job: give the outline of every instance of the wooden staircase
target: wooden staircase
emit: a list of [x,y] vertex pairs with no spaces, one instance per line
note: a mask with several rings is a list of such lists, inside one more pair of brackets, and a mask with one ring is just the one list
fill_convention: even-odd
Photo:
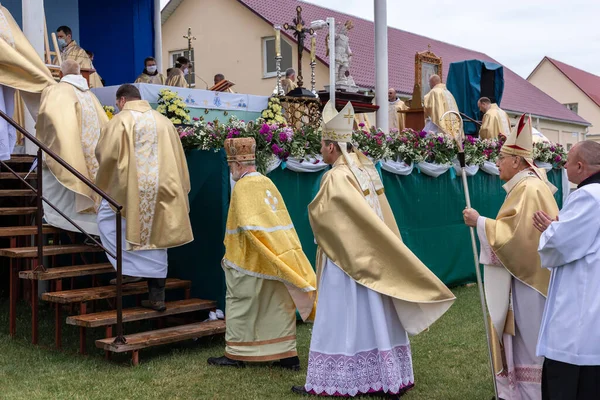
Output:
[[[214,310],[217,306],[215,301],[190,298],[191,282],[173,278],[167,279],[166,288],[169,292],[182,293],[183,299],[166,302],[167,310],[160,312],[140,307],[141,296],[149,292],[145,281],[123,285],[122,296],[134,296],[137,306],[123,309],[123,323],[127,325],[126,344],[117,344],[113,335],[113,328],[117,323],[117,314],[113,306],[117,295],[116,286],[108,285],[108,279],[114,276],[114,269],[99,246],[79,244],[81,236],[46,225],[42,227],[43,241],[43,260],[38,260],[38,247],[36,241],[38,228],[33,221],[37,213],[36,194],[11,173],[0,166],[0,240],[8,241],[10,246],[0,249],[0,257],[8,259],[10,268],[9,333],[13,338],[17,331],[17,302],[24,292],[29,291],[32,320],[32,344],[38,344],[38,284],[41,280],[50,282],[51,291],[42,294],[41,299],[54,307],[55,343],[56,348],[62,348],[63,311],[77,309],[79,314],[67,315],[66,324],[79,328],[79,353],[86,354],[86,329],[103,328],[105,339],[97,340],[95,346],[103,350],[108,359],[112,353],[130,352],[134,366],[139,362],[139,350],[146,348],[225,332],[225,321],[198,322],[206,318],[207,311]],[[30,156],[14,156],[7,164],[34,187],[38,173],[28,171],[35,158]],[[130,323],[153,319],[159,329],[136,333]],[[164,327],[172,316],[184,317],[187,323],[178,326]],[[64,288],[65,280],[70,281],[69,289]],[[94,312],[88,313],[89,304]]]

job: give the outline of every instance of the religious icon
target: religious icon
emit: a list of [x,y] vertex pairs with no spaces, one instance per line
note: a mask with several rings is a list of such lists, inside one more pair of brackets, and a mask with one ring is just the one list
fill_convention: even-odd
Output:
[[439,65],[426,62],[422,62],[421,67],[421,76],[422,98],[432,89],[429,84],[429,81],[432,75],[441,75],[439,69]]

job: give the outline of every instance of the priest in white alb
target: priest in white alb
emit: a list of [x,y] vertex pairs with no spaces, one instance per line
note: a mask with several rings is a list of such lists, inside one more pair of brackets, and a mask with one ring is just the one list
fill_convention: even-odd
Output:
[[[152,109],[148,102],[142,99],[139,90],[131,84],[124,84],[116,92],[116,104],[120,111],[102,130],[96,150],[96,155],[99,165],[96,184],[122,206],[123,269],[124,283],[148,279],[149,301],[142,301],[142,306],[159,311],[165,310],[165,288],[168,265],[167,249],[187,244],[194,239],[189,218],[189,200],[190,182],[186,159],[176,128],[167,118]],[[102,200],[98,213],[98,226],[103,245],[112,252],[116,252],[116,213],[106,200]],[[116,268],[116,260],[109,256],[110,261]]]
[[[61,66],[61,81],[56,85],[52,85],[43,91],[39,114],[36,126],[37,138],[88,179],[95,183],[98,167],[95,151],[102,127],[108,122],[108,118],[97,98],[90,90],[86,80],[80,73],[80,65],[73,60],[65,60]],[[96,214],[100,199],[92,189],[50,157],[45,157],[42,170],[44,195],[57,207],[89,234],[98,236],[97,219]],[[64,218],[55,210],[44,202],[44,218],[51,225],[70,231],[79,232],[79,230]]]
[[541,233],[533,227],[531,219],[536,211],[541,210],[554,217],[559,212],[553,194],[557,189],[547,181],[545,171],[536,168],[532,158],[532,129],[530,116],[523,114],[501,149],[497,164],[501,180],[507,182],[503,187],[507,193],[505,200],[495,219],[483,217],[474,209],[464,209],[463,216],[466,224],[476,228],[481,245],[480,262],[484,264],[485,294],[491,322],[491,344],[499,398],[506,400],[541,400],[542,359],[534,354],[548,289],[549,271],[542,268],[537,250]]
[[[424,103],[425,117],[430,119],[432,123],[439,127],[441,123],[440,119],[446,112],[451,111],[459,112],[459,110],[455,100],[451,92],[447,89],[445,84],[441,83],[441,78],[437,75],[431,75],[429,82],[431,89],[424,97]],[[455,131],[456,130],[449,127],[442,127],[442,131],[449,132]],[[452,121],[449,119],[444,119],[444,121]]]
[[306,385],[291,388],[294,393],[344,397],[371,394],[398,397],[415,385],[411,349],[408,335],[416,335],[429,327],[449,309],[455,299],[453,294],[411,251],[403,242],[379,176],[372,162],[351,144],[354,112],[351,102],[339,113],[329,101],[323,112],[321,151],[324,161],[333,167],[322,178],[319,192],[309,206],[309,220],[318,246],[317,267],[319,297],[310,347]]
[[542,233],[538,249],[543,267],[551,271],[550,284],[536,351],[536,355],[545,357],[542,381],[542,400],[600,400],[600,212],[600,143],[588,140],[575,144],[569,152],[567,162],[565,166],[570,182],[577,184],[577,189],[570,194],[558,216],[539,211],[534,216],[534,226]]
[[[23,33],[8,10],[0,4],[0,109],[10,117],[14,117],[15,109],[15,91],[18,90],[34,120],[37,118],[41,92],[50,85],[55,84],[50,72]],[[17,137],[15,129],[0,117],[0,160],[8,160],[13,152]]]

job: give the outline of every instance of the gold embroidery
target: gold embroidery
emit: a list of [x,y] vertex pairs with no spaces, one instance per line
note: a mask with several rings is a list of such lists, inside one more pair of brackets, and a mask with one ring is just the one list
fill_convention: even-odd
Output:
[[89,91],[82,91],[74,87],[73,88],[81,108],[81,144],[87,169],[89,179],[95,181],[99,165],[95,155],[95,149],[99,139],[100,133],[100,124],[93,100]]
[[141,250],[150,248],[150,239],[152,231],[153,220],[158,192],[159,176],[159,157],[158,138],[156,128],[156,123],[151,111],[147,111],[143,113],[132,111],[131,112],[135,120],[134,137],[139,196],[140,241],[140,245],[133,246],[133,250]]
[[352,139],[352,131],[340,134],[333,130],[328,131],[324,130],[322,133],[322,136],[323,140],[329,140],[339,142],[350,142]]

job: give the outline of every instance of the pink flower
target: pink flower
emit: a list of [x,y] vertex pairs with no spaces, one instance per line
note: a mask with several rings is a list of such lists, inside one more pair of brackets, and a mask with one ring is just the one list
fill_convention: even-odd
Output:
[[365,124],[361,122],[361,124],[360,122],[358,126],[362,128],[363,126],[364,128]]
[[265,123],[266,124],[262,124],[261,128],[259,132],[259,133],[263,135],[263,136],[271,132],[269,131],[271,130],[269,125]]
[[201,119],[197,117],[193,117],[194,122],[195,121],[199,121]]
[[278,155],[283,152],[283,149],[276,144],[273,144],[271,147],[272,150],[275,155]]
[[179,138],[183,138],[190,135],[191,133],[191,131],[187,130],[182,130],[179,136],[181,137]]

